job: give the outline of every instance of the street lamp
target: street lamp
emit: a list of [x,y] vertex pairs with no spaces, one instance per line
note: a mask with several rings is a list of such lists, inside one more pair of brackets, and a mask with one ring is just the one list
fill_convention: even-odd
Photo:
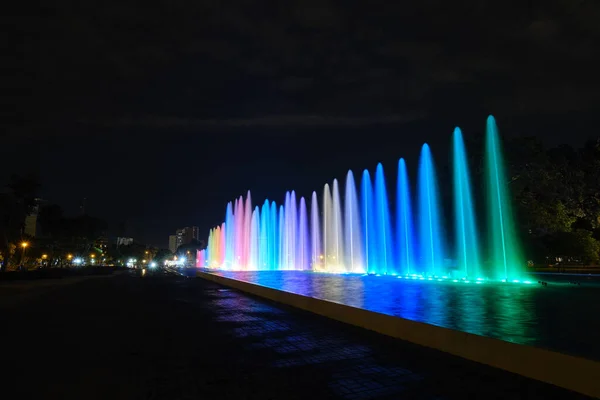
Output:
[[22,251],[22,258],[21,263],[24,264],[25,256],[25,251],[29,244],[28,242],[23,242],[21,243]]

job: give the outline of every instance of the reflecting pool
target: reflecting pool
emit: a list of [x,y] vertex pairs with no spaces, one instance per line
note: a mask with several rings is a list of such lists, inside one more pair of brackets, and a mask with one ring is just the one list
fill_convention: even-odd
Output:
[[[597,336],[600,331],[600,276],[561,276],[539,275],[532,284],[515,284],[438,281],[358,274],[330,274],[300,271],[206,271],[219,275],[268,287],[430,324],[521,344],[531,345],[600,361],[600,343]],[[538,285],[537,280],[548,282],[547,286]]]

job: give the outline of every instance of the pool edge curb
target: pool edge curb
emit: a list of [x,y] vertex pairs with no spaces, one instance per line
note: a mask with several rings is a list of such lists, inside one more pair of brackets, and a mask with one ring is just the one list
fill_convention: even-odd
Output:
[[348,324],[440,351],[483,364],[600,399],[600,362],[595,361],[525,345],[517,344],[393,316],[299,294],[287,292],[244,281],[237,280],[210,273],[197,271],[198,277],[248,293]]

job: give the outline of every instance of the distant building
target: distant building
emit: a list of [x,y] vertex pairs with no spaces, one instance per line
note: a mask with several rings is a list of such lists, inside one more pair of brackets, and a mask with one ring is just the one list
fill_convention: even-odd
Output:
[[117,237],[117,241],[116,242],[117,246],[127,246],[132,245],[134,241],[133,238],[123,237]]
[[38,216],[36,212],[35,214],[31,214],[26,216],[25,221],[25,225],[24,230],[25,234],[32,237],[36,237],[37,229],[37,218]]
[[108,249],[109,241],[107,240],[109,239],[104,236],[100,236],[100,237],[96,239],[93,246],[99,249],[103,252],[107,251]]
[[30,214],[26,216],[25,220],[24,233],[29,236],[36,237],[37,231],[37,226],[38,220],[37,220],[39,213],[40,207],[45,201],[41,199],[37,198],[35,200],[35,204],[32,208],[32,210]]
[[199,241],[199,228],[194,226],[190,227],[187,227],[176,230],[177,243],[177,247],[188,244],[192,243],[194,241]]
[[169,249],[171,252],[172,253],[176,253],[178,245],[177,244],[177,235],[170,235],[169,238]]

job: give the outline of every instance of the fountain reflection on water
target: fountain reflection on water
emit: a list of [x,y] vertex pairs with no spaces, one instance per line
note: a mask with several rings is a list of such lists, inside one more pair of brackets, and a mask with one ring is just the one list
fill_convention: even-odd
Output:
[[600,313],[600,304],[596,301],[600,285],[600,275],[594,280],[598,283],[582,281],[582,287],[575,288],[567,283],[553,282],[548,288],[537,285],[508,285],[500,283],[473,285],[448,281],[432,284],[426,280],[400,279],[396,277],[352,274],[327,274],[296,271],[215,271],[216,274],[261,285],[399,317],[516,343],[536,346],[600,361],[600,346],[597,341],[597,333],[600,329],[600,320],[589,317]]

